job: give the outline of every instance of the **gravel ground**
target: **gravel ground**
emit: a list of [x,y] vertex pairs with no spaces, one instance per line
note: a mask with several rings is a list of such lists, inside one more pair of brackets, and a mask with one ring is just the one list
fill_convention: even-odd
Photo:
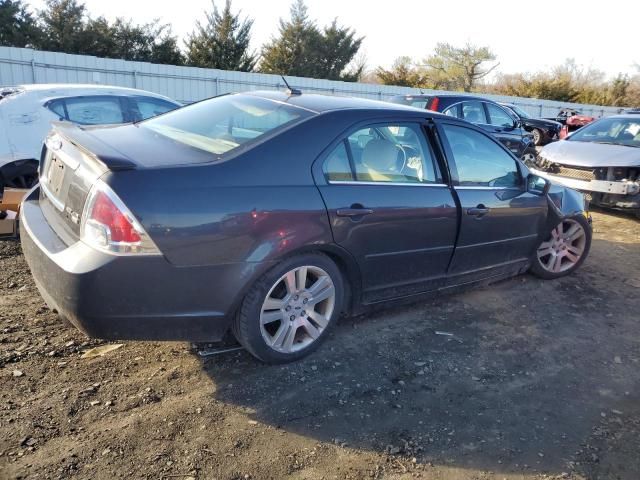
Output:
[[342,321],[319,351],[303,361],[285,366],[265,366],[242,351],[204,358],[197,354],[202,344],[131,342],[98,358],[81,358],[82,352],[105,343],[87,338],[57,318],[38,296],[17,242],[0,242],[0,478],[159,479],[508,479],[636,479],[640,478],[640,221],[619,214],[595,212],[595,235],[591,256],[574,276],[547,283],[526,275],[477,290]]

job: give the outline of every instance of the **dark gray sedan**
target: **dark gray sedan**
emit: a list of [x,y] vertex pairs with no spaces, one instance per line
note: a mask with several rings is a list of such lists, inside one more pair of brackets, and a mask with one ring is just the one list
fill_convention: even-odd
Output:
[[591,230],[581,194],[535,176],[494,138],[467,122],[425,110],[365,100],[290,93],[264,92],[216,97],[137,124],[113,127],[75,127],[59,124],[47,139],[41,164],[41,181],[22,205],[22,247],[37,285],[47,303],[88,335],[111,339],[141,339],[211,341],[222,338],[230,328],[243,346],[266,362],[285,362],[305,356],[317,346],[341,314],[358,314],[373,306],[429,296],[530,271],[546,279],[572,273],[584,260],[590,248]]

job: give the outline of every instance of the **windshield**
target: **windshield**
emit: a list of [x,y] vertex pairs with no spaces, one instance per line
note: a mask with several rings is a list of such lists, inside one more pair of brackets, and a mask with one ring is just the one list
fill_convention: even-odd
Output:
[[138,124],[172,140],[218,155],[229,152],[262,136],[310,115],[308,111],[282,103],[248,95],[226,95],[190,105]]
[[573,141],[590,142],[621,145],[633,147],[640,147],[640,119],[614,118],[604,118],[581,128],[571,135],[568,140]]
[[519,107],[515,105],[509,105],[509,107],[521,117],[524,118],[531,118],[531,116],[525,111]]

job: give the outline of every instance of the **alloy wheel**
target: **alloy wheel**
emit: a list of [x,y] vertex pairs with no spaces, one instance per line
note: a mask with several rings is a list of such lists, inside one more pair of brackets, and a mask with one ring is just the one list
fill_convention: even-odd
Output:
[[541,134],[539,130],[535,129],[534,129],[532,133],[533,134],[533,138],[535,145],[540,145],[541,141]]
[[291,353],[301,350],[317,340],[328,325],[334,311],[336,295],[334,283],[328,273],[316,266],[300,266],[285,273],[270,289],[262,305],[260,316],[260,329],[265,342],[273,349],[282,353]]
[[546,271],[553,273],[559,273],[569,270],[579,262],[584,252],[587,240],[585,231],[582,225],[574,219],[565,219],[556,226],[552,231],[549,239],[541,243],[537,251],[537,257],[540,264]]

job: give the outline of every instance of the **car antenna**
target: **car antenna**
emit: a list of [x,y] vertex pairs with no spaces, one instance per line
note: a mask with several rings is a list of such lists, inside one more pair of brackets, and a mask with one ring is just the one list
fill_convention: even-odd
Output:
[[284,76],[285,75],[281,75],[281,77],[287,88],[287,92],[290,96],[293,95],[300,95],[302,94],[301,90],[297,89],[291,87]]

